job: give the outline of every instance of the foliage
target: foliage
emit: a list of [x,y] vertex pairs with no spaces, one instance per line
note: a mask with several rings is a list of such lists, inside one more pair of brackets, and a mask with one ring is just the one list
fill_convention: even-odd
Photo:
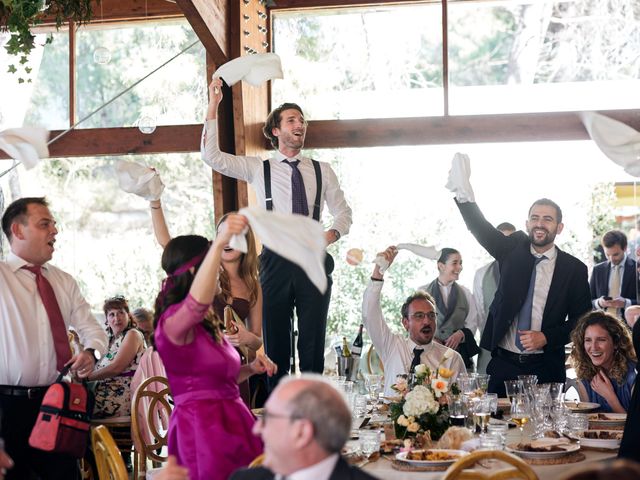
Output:
[[611,182],[595,184],[591,190],[590,201],[588,207],[588,222],[589,228],[592,233],[591,249],[590,253],[596,263],[606,260],[602,256],[599,249],[602,236],[608,231],[616,228],[616,223],[614,209],[616,200],[615,185]]
[[[57,29],[65,22],[72,21],[79,25],[87,22],[92,18],[91,0],[0,0],[0,28],[8,30],[11,34],[9,41],[5,47],[9,54],[19,57],[19,65],[25,65],[31,52],[35,47],[35,37],[31,31],[31,27],[41,22],[43,15],[48,14],[55,18]],[[8,66],[9,72],[16,73],[17,69],[14,63]],[[27,76],[31,71],[30,66],[23,67],[24,72]],[[24,78],[20,77],[18,82],[24,82]],[[48,42],[52,41],[50,36]],[[27,81],[31,81],[30,77]]]

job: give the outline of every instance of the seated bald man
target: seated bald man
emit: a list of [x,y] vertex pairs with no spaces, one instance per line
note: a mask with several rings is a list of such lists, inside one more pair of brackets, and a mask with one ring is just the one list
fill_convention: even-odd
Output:
[[262,467],[240,470],[231,475],[231,480],[311,479],[316,480],[366,480],[376,479],[356,467],[350,466],[339,454],[349,437],[351,429],[351,413],[341,393],[319,375],[307,374],[299,378],[288,377],[282,380],[267,401],[263,416],[254,426],[254,433],[262,438],[264,445],[264,461]]

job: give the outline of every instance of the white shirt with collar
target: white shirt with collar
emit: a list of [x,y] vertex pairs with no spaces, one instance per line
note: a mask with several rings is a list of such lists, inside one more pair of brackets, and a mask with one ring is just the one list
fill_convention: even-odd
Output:
[[[5,261],[0,261],[0,385],[7,385],[32,387],[49,385],[54,382],[58,374],[56,367],[56,354],[49,319],[37,289],[34,273],[21,268],[29,263],[10,252]],[[49,264],[44,264],[42,268],[42,273],[52,286],[66,326],[73,326],[85,348],[93,348],[105,355],[107,348],[107,335],[91,312],[90,306],[83,297],[76,282],[71,275]]]
[[[534,257],[539,258],[544,255],[546,259],[542,260],[535,266],[536,270],[536,276],[533,297],[531,324],[531,331],[541,331],[544,311],[555,268],[557,257],[557,249],[554,245],[542,254],[535,251],[531,245],[530,252]],[[498,345],[502,348],[517,353],[534,354],[543,353],[543,350],[530,351],[524,352],[519,349],[515,343],[518,327],[518,318],[516,316],[507,333]]]
[[329,456],[314,465],[285,476],[286,480],[328,480],[334,470],[340,456],[336,453]]
[[[227,176],[248,182],[255,191],[258,205],[265,208],[265,192],[263,159],[253,156],[238,156],[222,152],[219,148],[217,126],[216,120],[208,120],[204,126],[201,150],[203,161],[214,170]],[[345,198],[336,175],[329,164],[325,162],[319,162],[322,176],[322,186],[320,212],[321,219],[325,202],[333,218],[333,223],[330,229],[336,229],[342,237],[348,233],[352,222],[352,212]],[[274,155],[270,160],[273,210],[282,213],[292,213],[291,166],[282,161],[288,158],[275,150]],[[316,174],[310,158],[299,155],[295,158],[300,160],[298,167],[303,178],[309,210],[309,216],[312,217],[316,191]]]
[[[383,316],[380,301],[381,292],[383,285],[383,281],[371,281],[365,291],[363,299],[363,322],[372,341],[373,345],[381,359],[384,366],[385,380],[384,395],[393,397],[398,393],[390,388],[395,382],[397,375],[407,373],[414,358],[413,350],[417,347],[424,350],[421,356],[421,362],[433,370],[439,366],[453,370],[454,374],[450,381],[454,382],[458,374],[466,372],[463,360],[459,353],[439,343],[435,342],[420,346],[415,343],[406,335],[392,333]],[[447,352],[451,353],[451,357],[440,364]]]

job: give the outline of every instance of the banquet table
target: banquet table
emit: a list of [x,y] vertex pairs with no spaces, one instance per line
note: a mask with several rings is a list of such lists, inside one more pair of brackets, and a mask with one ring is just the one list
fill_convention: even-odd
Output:
[[[378,478],[386,480],[433,480],[443,478],[445,471],[429,472],[412,472],[395,470],[392,466],[392,462],[393,456],[386,456],[374,462],[365,464],[362,468],[368,473]],[[585,460],[574,463],[554,465],[532,465],[532,467],[540,479],[545,479],[549,480],[558,478],[573,468],[583,467],[585,465],[615,458],[618,450],[604,451],[581,448],[581,452],[586,456]],[[519,441],[520,432],[515,430],[509,432],[507,438],[507,444]],[[485,468],[481,470],[488,472]],[[505,464],[503,468],[508,468]]]

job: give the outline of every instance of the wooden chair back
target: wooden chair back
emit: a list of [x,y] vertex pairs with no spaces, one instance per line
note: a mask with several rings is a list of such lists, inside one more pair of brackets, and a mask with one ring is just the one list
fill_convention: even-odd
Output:
[[[532,467],[521,459],[521,458],[506,452],[497,450],[479,450],[463,457],[458,460],[448,468],[442,480],[500,480],[513,479],[538,480],[537,474],[533,471]],[[514,468],[501,469],[488,472],[476,470],[468,470],[476,463],[485,460],[499,460],[508,464]]]
[[128,480],[128,475],[121,453],[109,431],[103,424],[92,427],[91,433],[93,453],[94,453],[98,477],[99,480]]

